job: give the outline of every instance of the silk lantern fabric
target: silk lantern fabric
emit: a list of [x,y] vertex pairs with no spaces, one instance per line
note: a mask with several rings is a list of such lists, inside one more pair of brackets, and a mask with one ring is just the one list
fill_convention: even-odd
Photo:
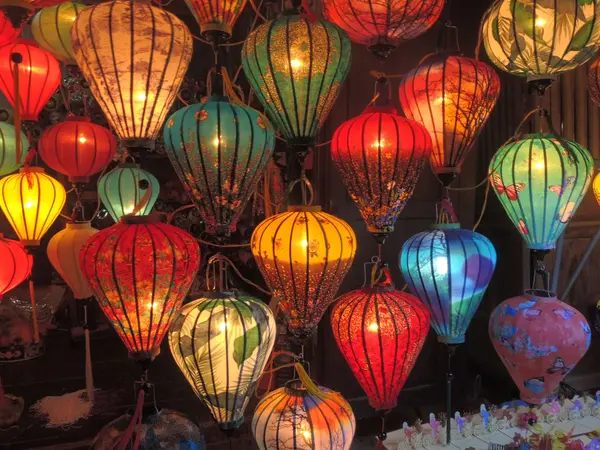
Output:
[[209,292],[199,299],[185,305],[169,334],[169,345],[176,363],[185,376],[195,393],[205,404],[220,427],[226,430],[238,428],[243,422],[245,409],[253,394],[259,379],[269,359],[276,337],[276,324],[272,313],[266,304],[244,293],[232,292]]
[[14,24],[8,16],[6,12],[0,9],[0,47],[6,46],[14,43],[19,36],[22,30],[22,25],[18,25]]
[[3,176],[13,172],[23,165],[29,144],[26,135],[21,132],[21,158],[19,162],[17,160],[17,154],[16,131],[14,126],[4,122],[0,122],[0,176]]
[[211,40],[215,33],[227,39],[231,37],[234,25],[243,9],[246,4],[246,0],[185,0],[185,2],[190,9],[194,17],[200,26],[201,35]]
[[590,66],[588,74],[588,82],[590,97],[596,104],[600,104],[600,58],[596,58]]
[[6,238],[0,233],[0,259],[3,262],[0,266],[0,296],[11,290],[20,284],[28,278],[31,272],[33,261],[31,256],[26,250],[20,242]]

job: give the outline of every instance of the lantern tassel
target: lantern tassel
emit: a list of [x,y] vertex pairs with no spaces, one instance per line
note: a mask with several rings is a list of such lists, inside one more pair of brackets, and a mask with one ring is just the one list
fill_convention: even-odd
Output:
[[296,362],[295,367],[298,374],[298,377],[304,386],[308,393],[312,394],[314,396],[320,398],[324,400],[334,398],[332,393],[322,391],[313,381],[307,373],[302,364]]
[[94,401],[94,386],[91,356],[90,331],[89,333],[88,321],[87,304],[84,304],[84,325],[85,347],[85,365],[86,387],[87,394],[89,403]]
[[30,298],[32,310],[32,320],[34,339],[34,343],[39,343],[40,339],[37,310],[35,294],[35,289],[33,280],[30,275],[29,282],[29,288]]
[[221,67],[221,75],[223,82],[223,89],[225,93],[233,103],[244,104],[237,94],[235,90],[234,86],[230,78],[227,70],[225,67]]
[[133,216],[137,214],[137,213],[146,207],[152,195],[152,185],[149,183],[145,193],[144,194],[138,203],[130,213],[126,215]]
[[[145,394],[145,390],[143,388],[139,390],[138,399],[135,411],[131,421],[128,427],[123,434],[121,438],[112,448],[112,450],[116,448],[119,450],[126,450],[133,436],[134,431],[137,427],[142,425],[142,414]],[[140,434],[138,430],[132,450],[138,450],[140,443]]]

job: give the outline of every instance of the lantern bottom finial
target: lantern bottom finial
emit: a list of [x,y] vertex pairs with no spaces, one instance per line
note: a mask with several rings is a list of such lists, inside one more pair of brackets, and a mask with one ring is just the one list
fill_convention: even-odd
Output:
[[453,346],[464,343],[465,341],[465,336],[438,336],[438,342],[451,346]]
[[537,93],[541,98],[545,93],[545,92],[552,84],[556,80],[556,76],[548,74],[547,75],[531,76],[527,76],[527,83],[529,87],[529,93]]
[[381,62],[384,62],[387,58],[396,48],[394,45],[382,43],[377,43],[379,44],[372,45],[368,47],[369,51]]
[[134,150],[138,149],[142,150],[143,149],[153,150],[156,144],[155,140],[151,139],[138,139],[132,138],[130,139],[121,139],[121,143],[123,147]]

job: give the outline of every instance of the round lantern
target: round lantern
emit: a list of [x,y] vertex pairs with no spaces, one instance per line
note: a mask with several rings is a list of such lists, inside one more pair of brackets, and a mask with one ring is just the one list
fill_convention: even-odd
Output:
[[185,2],[190,9],[194,17],[200,26],[201,35],[207,39],[211,40],[215,40],[220,38],[227,39],[231,37],[233,27],[244,7],[247,0],[185,0]]
[[89,222],[82,223],[67,223],[65,228],[54,235],[48,243],[47,252],[48,258],[58,273],[73,292],[75,299],[84,299],[92,296],[93,292],[90,287],[88,281],[81,270],[79,254],[81,250],[88,240],[99,231],[91,226]]
[[283,15],[277,19],[261,25],[248,36],[242,49],[242,63],[247,79],[276,127],[290,145],[312,146],[340,91],[341,86],[349,71],[351,44],[345,32],[329,22],[322,20],[313,21],[303,17],[292,15]]
[[416,234],[406,241],[400,254],[400,267],[404,278],[410,289],[425,305],[431,313],[432,326],[438,336],[438,340],[446,344],[459,344],[464,342],[467,329],[481,301],[490,281],[495,268],[497,255],[493,244],[484,236],[470,230],[460,228],[460,223],[435,224],[430,230]]
[[144,362],[151,361],[159,353],[162,340],[177,314],[199,268],[200,252],[198,244],[190,234],[176,227],[160,222],[159,216],[124,216],[119,223],[98,232],[89,239],[80,252],[81,268],[101,308],[134,359]]
[[331,143],[331,155],[352,198],[358,207],[370,232],[376,235],[386,235],[393,231],[395,222],[412,194],[431,148],[431,140],[427,130],[417,123],[399,116],[393,107],[369,107],[360,115],[344,123],[336,130]]
[[76,64],[74,59],[72,47],[70,30],[79,13],[86,8],[86,5],[69,1],[60,4],[43,8],[37,12],[32,21],[31,26],[31,30],[34,38],[40,47],[54,55],[56,58],[68,64],[72,65]]
[[68,176],[70,182],[77,183],[84,183],[89,181],[89,177],[99,172],[111,162],[116,150],[116,140],[109,130],[101,126],[92,123],[88,117],[69,116],[65,121],[52,126],[46,129],[40,138],[38,144],[38,150],[41,158],[49,167],[58,172]]
[[[399,95],[402,108],[407,116],[423,125],[431,135],[433,146],[431,154],[431,164],[436,174],[459,173],[468,151],[473,147],[482,128],[492,112],[500,92],[500,81],[494,70],[482,62],[467,57],[445,54],[438,54],[428,58],[404,77],[400,84]],[[451,181],[453,176],[441,176]]]
[[98,194],[105,207],[115,222],[118,222],[122,216],[132,214],[137,206],[139,209],[135,215],[141,216],[149,214],[154,206],[159,195],[160,189],[160,183],[151,173],[140,168],[137,164],[125,163],[112,170],[101,177],[98,182]]
[[9,16],[5,10],[0,9],[0,48],[14,43],[21,33],[23,24],[21,23],[15,23]]
[[73,52],[76,61],[89,84],[90,88],[112,127],[125,146],[136,147],[152,147],[186,73],[192,54],[192,37],[186,25],[173,14],[161,8],[151,6],[150,1],[116,0],[95,5],[81,11],[71,29]]
[[238,428],[243,422],[245,409],[253,394],[259,379],[269,359],[276,338],[276,326],[274,317],[267,305],[259,300],[242,293],[230,292],[210,292],[201,298],[185,305],[169,334],[169,345],[175,361],[197,395],[205,404],[220,427],[226,430]]
[[[14,44],[0,48],[0,89],[12,106],[15,107],[15,100],[18,96],[21,119],[36,121],[40,112],[58,88],[61,81],[61,75],[60,64],[51,54],[39,48],[34,42],[20,39]],[[20,61],[18,65],[18,93],[15,89],[14,73],[15,69],[15,55]]]
[[581,359],[589,347],[591,340],[591,331],[586,319],[579,311],[545,291],[531,290],[520,296],[514,297],[503,302],[491,313],[489,325],[489,333],[494,347],[518,388],[524,401],[533,404],[543,404],[561,381]]
[[6,238],[0,233],[0,259],[2,263],[0,266],[0,296],[11,290],[20,284],[28,278],[31,272],[33,262],[31,256],[25,249],[22,244],[17,241]]
[[351,266],[356,252],[356,237],[350,225],[335,216],[322,212],[319,206],[290,206],[287,212],[269,217],[256,227],[251,238],[251,249],[260,270],[274,297],[280,301],[279,306],[285,315],[288,328],[295,337],[303,341],[313,334],[326,309],[332,302],[341,283]]
[[0,208],[22,243],[26,246],[39,246],[42,238],[60,214],[66,199],[66,191],[60,182],[45,173],[43,168],[36,167],[20,168],[20,172],[0,179]]
[[21,144],[20,161],[17,161],[17,145],[15,137],[16,133],[14,126],[4,122],[0,122],[0,176],[3,176],[13,172],[17,169],[22,166],[25,160],[25,156],[29,145],[27,138],[24,133],[21,133]]
[[275,143],[275,132],[268,120],[257,111],[247,106],[230,102],[227,97],[211,96],[203,102],[186,107],[173,114],[165,126],[164,139],[169,158],[178,176],[188,191],[205,223],[208,232],[224,235],[235,230],[236,224],[244,210],[248,199],[253,192],[273,151]]
[[527,243],[528,248],[538,250],[554,249],[556,241],[577,209],[592,181],[593,161],[588,151],[575,142],[557,138],[549,134],[530,134],[507,144],[498,150],[490,162],[490,177],[492,186],[509,217]]
[[373,0],[325,0],[323,4],[325,17],[345,30],[354,42],[369,46],[369,50],[381,59],[385,59],[400,43],[420,36],[433,26],[440,16],[444,5],[444,0],[399,0],[384,2]]

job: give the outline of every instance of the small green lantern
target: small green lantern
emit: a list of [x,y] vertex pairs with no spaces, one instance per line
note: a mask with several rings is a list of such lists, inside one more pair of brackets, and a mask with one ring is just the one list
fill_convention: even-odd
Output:
[[285,15],[263,24],[248,36],[244,44],[241,57],[244,71],[249,82],[271,119],[290,145],[295,146],[312,146],[340,91],[341,86],[349,71],[351,58],[351,44],[348,36],[342,29],[325,20],[314,20],[296,15]]
[[21,154],[20,161],[17,163],[17,145],[15,137],[16,133],[14,126],[4,122],[0,122],[0,176],[3,176],[13,172],[23,165],[28,147],[28,140],[24,133],[21,133]]
[[140,168],[139,165],[131,163],[124,163],[102,176],[98,183],[98,195],[109,213],[115,222],[119,222],[120,218],[125,215],[132,214],[137,208],[138,210],[134,215],[146,215],[150,213],[159,195],[160,189],[159,181],[150,173]]

